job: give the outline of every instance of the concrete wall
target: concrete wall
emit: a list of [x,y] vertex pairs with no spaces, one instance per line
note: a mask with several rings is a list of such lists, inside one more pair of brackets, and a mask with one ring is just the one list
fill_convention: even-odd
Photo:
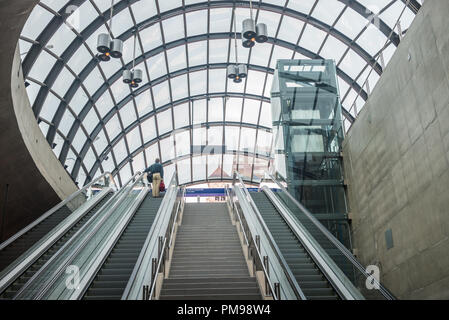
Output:
[[37,218],[54,205],[77,189],[73,182],[54,155],[38,127],[30,106],[25,90],[17,47],[17,42],[21,31],[32,9],[38,1],[34,0],[26,0],[16,1],[0,0],[0,26],[2,31],[0,37],[0,104],[0,241],[4,240]]
[[[403,299],[449,299],[449,97],[449,1],[445,0],[426,1],[358,118],[351,129],[344,143],[344,158],[350,208],[353,219],[353,239],[360,261],[366,265],[376,263],[381,267],[381,280],[394,294]],[[385,232],[392,229],[394,247],[387,251]]]

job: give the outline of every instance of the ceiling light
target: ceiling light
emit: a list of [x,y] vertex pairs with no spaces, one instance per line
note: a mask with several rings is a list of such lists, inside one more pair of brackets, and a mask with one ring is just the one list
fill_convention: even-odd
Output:
[[263,23],[258,23],[257,26],[253,17],[253,10],[252,1],[250,0],[250,18],[243,20],[242,25],[242,43],[243,47],[247,48],[251,48],[257,43],[255,42],[262,43],[268,41],[267,25]]
[[125,84],[129,84],[132,88],[136,88],[140,86],[139,85],[143,80],[143,71],[140,69],[136,69],[135,67],[136,57],[137,35],[137,30],[135,30],[134,39],[134,45],[133,62],[133,66],[132,70],[124,70],[122,74],[123,81]]
[[235,9],[234,7],[233,13],[234,29],[235,51],[235,64],[229,65],[227,68],[227,77],[233,80],[235,84],[236,83],[241,83],[243,79],[247,77],[247,66],[242,64],[238,64],[238,59],[237,38],[237,29],[236,24]]
[[[97,57],[102,61],[106,62],[111,60],[111,58],[121,58],[123,55],[123,41],[119,39],[112,39],[109,34],[103,33],[98,36],[97,43],[97,51],[101,54]],[[113,17],[114,0],[111,1],[110,20],[110,24],[109,28],[112,35]]]

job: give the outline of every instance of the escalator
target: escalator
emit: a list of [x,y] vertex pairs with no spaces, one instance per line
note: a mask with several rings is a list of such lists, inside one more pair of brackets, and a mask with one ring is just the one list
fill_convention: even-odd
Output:
[[21,255],[34,245],[38,241],[55,227],[72,213],[70,209],[66,206],[63,206],[55,212],[22,235],[15,240],[5,246],[0,252],[0,271],[1,271],[14,261]]
[[87,221],[94,216],[97,211],[103,207],[113,195],[112,193],[108,193],[86,214],[67,232],[43,254],[22,274],[0,294],[0,299],[5,300],[13,299],[18,292],[33,275],[71,238]]
[[115,245],[91,284],[84,295],[83,299],[88,300],[120,300],[128,282],[140,253],[143,245],[151,228],[163,198],[153,198],[149,193],[138,209]]
[[163,283],[160,298],[162,300],[180,299],[185,300],[236,300],[240,299],[253,300],[258,300],[262,298],[255,278],[250,276],[247,264],[245,260],[237,231],[232,224],[225,204],[185,204],[183,221],[177,234],[169,276]]
[[264,192],[253,192],[251,195],[282,254],[306,297],[312,300],[334,300],[340,298],[318,267],[314,262],[306,250]]

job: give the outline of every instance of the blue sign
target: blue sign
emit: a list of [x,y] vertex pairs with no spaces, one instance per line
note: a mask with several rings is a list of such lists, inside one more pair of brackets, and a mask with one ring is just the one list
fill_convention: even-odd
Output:
[[[195,188],[193,189],[186,189],[186,197],[199,197],[197,196],[204,197],[222,197],[226,196],[224,188]],[[256,192],[260,189],[256,188],[248,188],[249,192]]]

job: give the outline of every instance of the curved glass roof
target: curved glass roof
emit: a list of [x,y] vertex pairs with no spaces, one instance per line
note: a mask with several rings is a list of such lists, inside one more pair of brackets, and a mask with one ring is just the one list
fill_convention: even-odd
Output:
[[[422,0],[269,0],[253,1],[255,19],[268,25],[269,41],[248,50],[238,44],[239,62],[248,64],[248,78],[238,85],[226,79],[226,66],[235,62],[233,35],[233,7],[239,32],[243,20],[250,16],[249,1],[189,0],[115,0],[113,27],[109,28],[111,0],[41,0],[32,13],[22,32],[20,43],[24,74],[29,84],[27,90],[36,119],[54,152],[76,182],[81,186],[105,171],[111,171],[122,184],[136,172],[151,164],[156,157],[160,157],[169,175],[177,169],[180,184],[230,179],[233,168],[238,168],[249,181],[257,182],[270,162],[271,133],[270,88],[277,59],[327,58],[336,60],[346,128],[354,121],[421,5]],[[124,54],[122,58],[100,63],[96,56],[97,34],[108,32],[124,41]],[[133,33],[138,29],[137,67],[144,70],[144,82],[134,92],[121,79],[122,70],[132,67],[133,49]]]

